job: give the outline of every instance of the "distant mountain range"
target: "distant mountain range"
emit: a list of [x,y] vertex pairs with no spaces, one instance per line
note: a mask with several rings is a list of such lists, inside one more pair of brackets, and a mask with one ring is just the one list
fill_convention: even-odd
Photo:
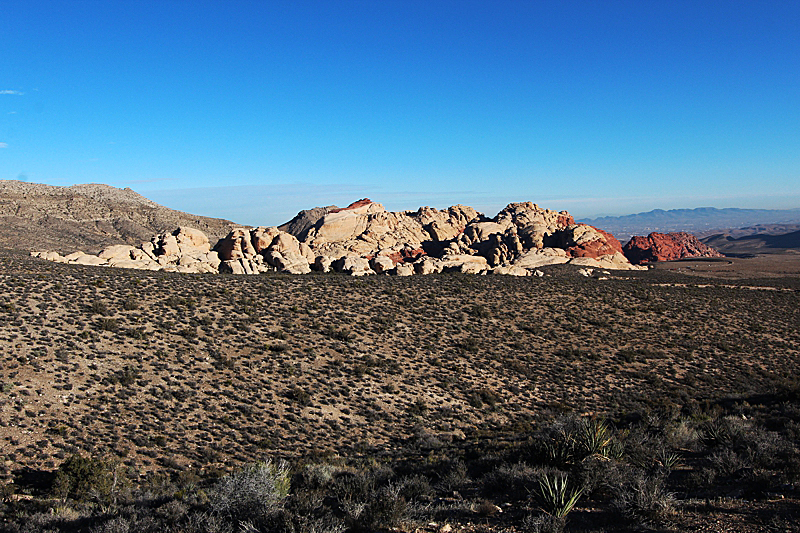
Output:
[[692,209],[680,209],[666,210],[658,209],[647,212],[621,216],[609,216],[592,219],[583,219],[579,221],[609,231],[623,243],[630,239],[632,235],[647,235],[652,232],[664,233],[681,231],[703,236],[718,233],[723,233],[732,228],[742,228],[748,226],[787,224],[800,223],[800,209],[780,210],[728,208],[721,209],[710,207]]

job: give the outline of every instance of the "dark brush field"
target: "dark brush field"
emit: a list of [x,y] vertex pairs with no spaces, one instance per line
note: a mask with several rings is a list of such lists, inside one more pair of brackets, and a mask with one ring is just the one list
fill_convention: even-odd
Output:
[[[800,517],[797,501],[800,478],[800,408],[796,389],[800,358],[800,277],[745,279],[688,276],[666,270],[614,273],[603,279],[581,277],[573,268],[550,267],[543,278],[451,275],[355,278],[336,275],[287,276],[182,275],[55,264],[7,252],[0,255],[0,447],[4,526],[8,531],[124,531],[107,525],[117,519],[140,531],[248,531],[439,530],[445,524],[477,531],[555,531],[564,524],[536,524],[544,504],[533,496],[541,476],[559,469],[585,488],[566,523],[566,531],[782,531]],[[292,517],[276,525],[202,525],[192,516],[214,516],[198,494],[218,494],[219,477],[265,458],[290,460],[293,490],[274,506]],[[54,472],[75,453],[110,468],[126,481],[104,496],[67,488],[59,494]],[[342,492],[336,484],[344,474],[367,478],[363,497],[418,484],[428,489],[385,497],[403,503],[403,513],[361,523],[347,505],[358,491]],[[672,499],[662,513],[626,512],[619,500],[622,487],[657,479]],[[585,416],[607,421],[608,450],[583,454],[576,449]],[[334,525],[311,527],[291,505],[311,488],[323,494],[313,512]],[[182,508],[149,530],[138,518],[166,505]],[[301,473],[324,464],[334,472],[328,481],[311,483]],[[781,442],[773,457],[758,459],[751,453],[762,441]],[[541,451],[559,439],[573,447],[560,459]],[[612,477],[609,464],[627,468],[616,489],[597,480]],[[601,466],[586,466],[600,456]]]

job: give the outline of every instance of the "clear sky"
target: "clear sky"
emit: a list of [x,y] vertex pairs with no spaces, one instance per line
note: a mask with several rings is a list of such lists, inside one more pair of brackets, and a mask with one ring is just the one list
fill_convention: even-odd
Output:
[[776,208],[800,207],[800,3],[796,0],[482,1],[348,1],[0,0],[0,178],[60,185],[93,182],[131,188],[168,207],[254,225],[283,223],[302,208],[348,202],[367,196],[393,210],[467,203],[492,216],[508,202],[529,200],[582,217],[701,206]]

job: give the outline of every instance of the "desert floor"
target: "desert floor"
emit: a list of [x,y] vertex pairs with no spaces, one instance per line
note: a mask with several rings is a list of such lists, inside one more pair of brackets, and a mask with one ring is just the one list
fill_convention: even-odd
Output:
[[[184,275],[55,264],[4,251],[0,256],[0,359],[0,452],[2,477],[33,488],[71,454],[116,458],[138,480],[158,472],[216,474],[265,457],[306,458],[333,457],[423,461],[439,453],[469,454],[473,449],[506,449],[563,414],[592,415],[614,421],[619,427],[652,414],[668,418],[689,417],[796,386],[800,359],[800,260],[797,256],[664,263],[647,272],[597,272],[588,278],[567,267],[550,267],[543,278],[452,275],[354,278],[337,275]],[[760,513],[777,513],[768,501],[739,508],[726,500],[686,504],[674,523],[696,531],[723,531],[727,520],[741,531],[759,531]],[[574,530],[592,530],[593,509],[589,502],[571,515]],[[796,515],[797,505],[790,490],[778,504]],[[705,518],[718,515],[719,529]]]

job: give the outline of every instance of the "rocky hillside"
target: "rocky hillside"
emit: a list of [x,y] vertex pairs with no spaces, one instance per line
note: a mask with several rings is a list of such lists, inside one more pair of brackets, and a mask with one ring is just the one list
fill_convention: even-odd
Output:
[[413,211],[389,212],[380,204],[363,198],[345,208],[327,207],[304,211],[283,227],[236,228],[216,244],[195,228],[182,227],[156,236],[136,247],[117,245],[104,249],[97,257],[77,252],[64,256],[54,252],[35,252],[37,256],[60,262],[194,273],[217,272],[240,274],[255,274],[271,271],[305,274],[313,270],[328,272],[332,270],[353,275],[387,273],[403,276],[451,271],[479,274],[542,275],[537,269],[542,266],[567,263],[584,268],[625,270],[636,268],[623,256],[621,244],[610,234],[588,225],[575,223],[570,213],[542,208],[530,202],[510,204],[493,218],[488,218],[471,207],[458,205],[442,210],[426,207]]
[[646,236],[633,236],[623,249],[625,255],[632,264],[639,264],[658,261],[667,261],[699,257],[724,257],[721,253],[701,242],[694,235],[682,232],[669,233],[665,234],[654,232]]
[[180,226],[187,226],[201,230],[214,242],[223,237],[236,225],[230,221],[193,215],[163,207],[128,189],[121,189],[99,184],[90,184],[61,187],[15,181],[0,180],[0,247],[29,250],[36,249],[58,250],[63,253],[79,250],[96,252],[111,244],[137,244],[151,239],[153,235],[173,230]]

